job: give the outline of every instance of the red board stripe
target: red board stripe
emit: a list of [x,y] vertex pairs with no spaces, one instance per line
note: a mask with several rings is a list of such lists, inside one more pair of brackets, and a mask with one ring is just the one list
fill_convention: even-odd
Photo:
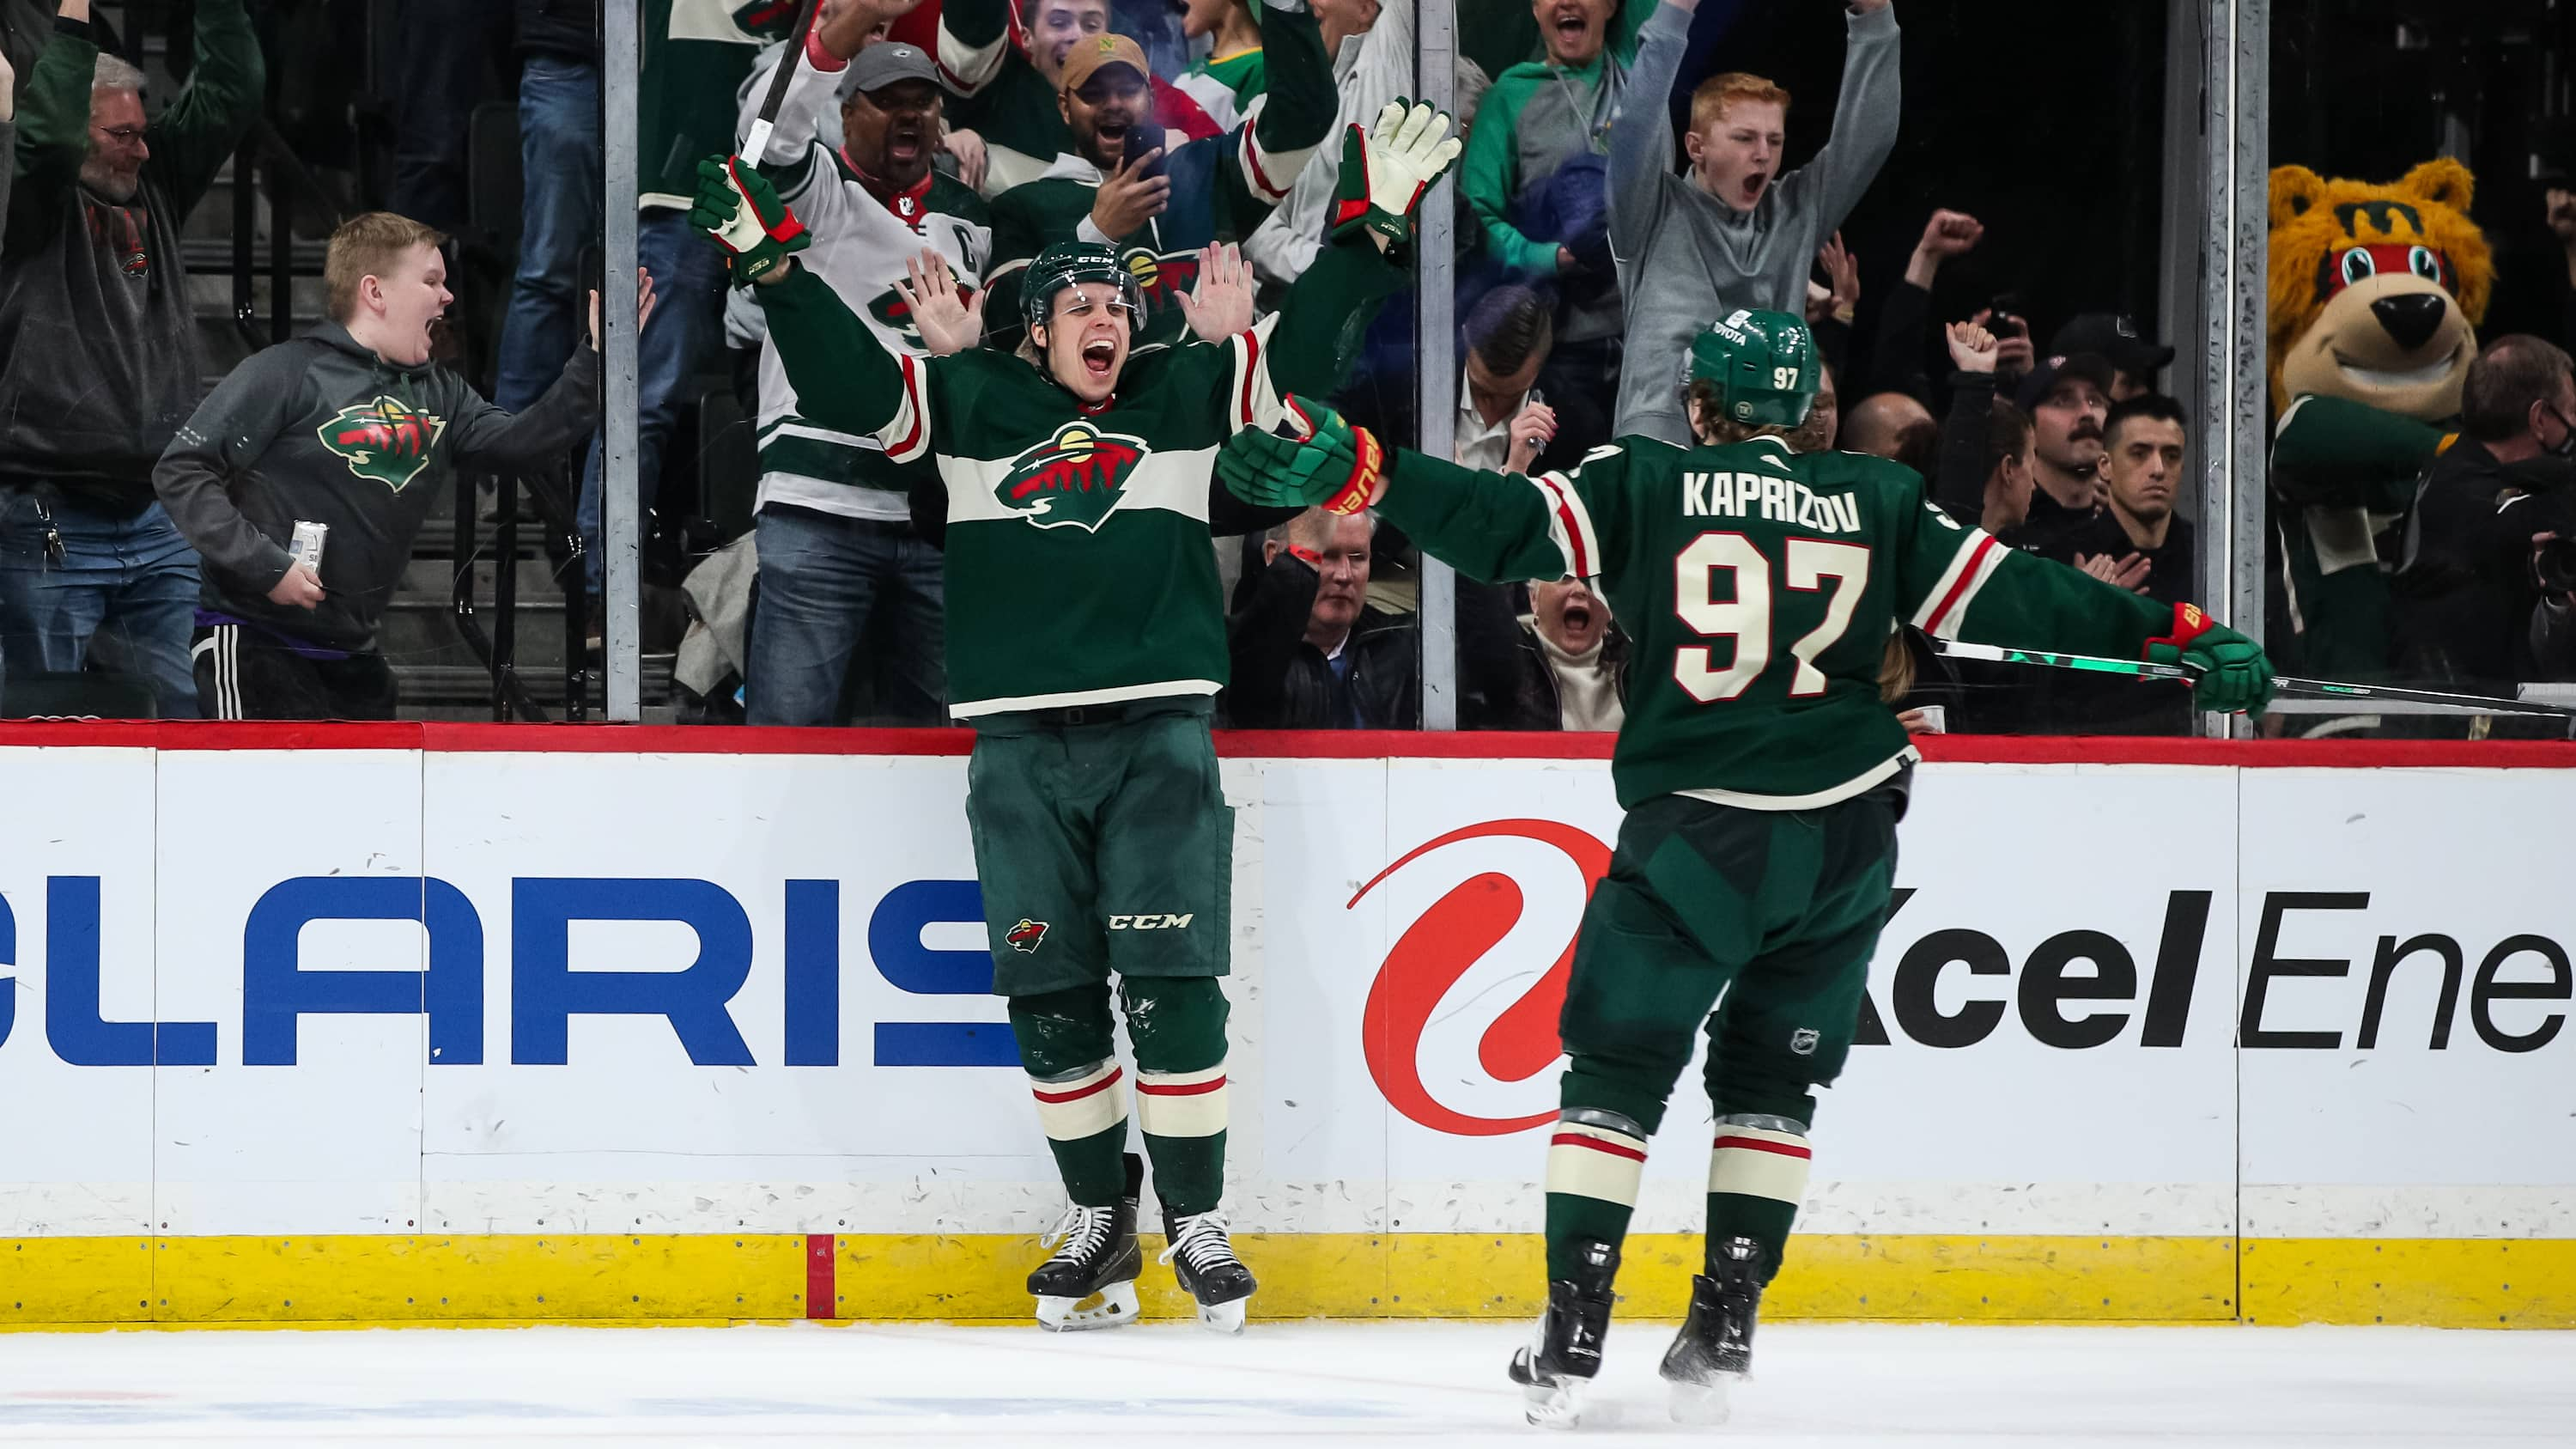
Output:
[[1051,1093],[1033,1088],[1033,1095],[1038,1101],[1050,1104],[1059,1104],[1080,1100],[1104,1090],[1121,1079],[1124,1069],[1113,1069],[1109,1074],[1098,1081],[1070,1091],[1059,1093]]
[[1596,1138],[1572,1133],[1560,1133],[1552,1136],[1550,1145],[1567,1145],[1583,1147],[1610,1155],[1640,1162],[1646,1160],[1646,1153],[1640,1149],[1633,1149]]
[[1220,1076],[1207,1082],[1172,1085],[1152,1082],[1141,1076],[1135,1090],[1140,1094],[1178,1096],[1206,1094],[1223,1088],[1226,1084],[1226,1077]]
[[1812,1153],[1810,1147],[1741,1137],[1718,1137],[1713,1145],[1716,1150],[1757,1150],[1800,1159],[1811,1159]]
[[809,1319],[829,1319],[837,1316],[836,1255],[836,1238],[832,1233],[807,1234],[805,1316]]
[[[0,748],[53,747],[156,749],[167,751],[417,750],[445,753],[552,753],[819,756],[963,757],[975,739],[971,729],[852,729],[626,725],[606,723],[292,722],[191,721],[0,721]],[[2217,768],[2576,769],[2576,743],[2556,741],[2214,740],[2176,738],[1922,735],[1912,743],[1934,763],[2156,765]],[[1611,759],[1615,736],[1609,733],[1306,731],[1219,731],[1214,736],[1221,759]]]

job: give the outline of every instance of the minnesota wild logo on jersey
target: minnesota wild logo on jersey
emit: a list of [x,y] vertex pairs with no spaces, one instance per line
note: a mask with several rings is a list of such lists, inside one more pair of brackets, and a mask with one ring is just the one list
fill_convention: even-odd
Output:
[[1145,246],[1125,248],[1119,260],[1134,278],[1145,301],[1149,321],[1147,341],[1178,342],[1186,336],[1186,318],[1176,297],[1195,288],[1201,268],[1201,255],[1196,249],[1162,255]]
[[1064,425],[1046,442],[1019,455],[994,491],[999,503],[1041,528],[1074,526],[1095,532],[1123,498],[1123,484],[1149,449],[1143,438],[1102,432],[1088,422],[1078,420]]
[[325,447],[343,458],[353,476],[383,484],[399,493],[423,471],[447,421],[423,412],[396,398],[382,395],[368,402],[344,408],[318,426],[317,433]]
[[[926,350],[911,310],[898,291],[888,286],[868,304],[869,316],[906,347],[918,353]],[[971,303],[981,290],[961,280],[957,290],[961,302]]]

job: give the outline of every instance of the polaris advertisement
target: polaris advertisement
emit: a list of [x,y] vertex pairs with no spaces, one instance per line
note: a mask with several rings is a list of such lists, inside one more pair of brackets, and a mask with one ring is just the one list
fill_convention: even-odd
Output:
[[[0,1234],[648,1231],[1035,1231],[1059,1195],[997,998],[963,815],[960,757],[6,748],[0,770],[30,829],[0,846],[0,1091],[19,1104],[0,1163]],[[1816,1179],[1811,1231],[2225,1234],[2241,1231],[2543,1237],[2576,1234],[2559,1182],[2576,1156],[2575,903],[2515,821],[2557,818],[2576,785],[2540,770],[2342,770],[2091,764],[1924,766],[1901,835],[1900,885],[1843,1080],[1819,1096]],[[1619,823],[1605,764],[1583,760],[1229,759],[1235,807],[1233,1201],[1250,1231],[1526,1230],[1555,1101],[1555,1018],[1586,893],[1608,866]],[[1641,1228],[1694,1226],[1706,1171],[1708,1110],[1694,1067],[1652,1146]]]

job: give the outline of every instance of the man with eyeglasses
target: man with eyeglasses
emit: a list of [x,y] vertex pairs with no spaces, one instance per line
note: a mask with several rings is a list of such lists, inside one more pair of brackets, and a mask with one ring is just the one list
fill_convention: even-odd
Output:
[[15,173],[0,258],[0,460],[0,655],[10,676],[75,673],[89,664],[151,694],[160,717],[198,714],[189,649],[199,589],[198,560],[156,500],[151,477],[159,456],[202,398],[204,368],[180,245],[181,226],[258,112],[266,71],[242,0],[203,0],[197,9],[190,81],[158,119],[146,120],[141,72],[97,49],[86,0],[64,0],[53,35],[28,76],[14,155]]
[[[1268,90],[1256,117],[1226,134],[1166,150],[1143,52],[1132,40],[1111,33],[1078,41],[1065,62],[1060,103],[1076,151],[1058,158],[1047,174],[994,199],[994,268],[987,281],[1003,305],[993,316],[1007,343],[1025,267],[1047,246],[1075,241],[1112,248],[1140,286],[1147,311],[1141,345],[1179,342],[1191,329],[1181,304],[1199,273],[1202,249],[1214,242],[1241,242],[1272,213],[1332,124],[1338,100],[1315,18],[1300,0],[1262,0],[1259,8]],[[1214,341],[1228,334],[1200,330],[1200,340]]]
[[[759,366],[758,606],[753,615],[744,674],[746,719],[754,725],[824,726],[843,722],[842,699],[852,677],[874,680],[875,722],[932,726],[945,720],[942,566],[938,551],[912,525],[908,495],[930,470],[928,462],[896,463],[874,437],[836,430],[805,415],[776,348],[764,347]],[[955,273],[971,279],[984,273],[991,237],[986,204],[966,184],[932,169],[944,109],[932,59],[912,44],[874,43],[818,24],[758,162],[816,235],[805,261],[889,351],[917,357],[931,355],[899,291],[909,263],[927,246]],[[837,153],[816,141],[818,117],[836,93],[845,140]],[[764,70],[746,86],[742,129],[747,134],[769,82]],[[873,656],[861,647],[874,615],[885,646]]]
[[1070,1205],[1028,1285],[1047,1328],[1109,1327],[1135,1318],[1141,1165],[1129,1156],[1125,1081],[1115,1053],[1110,977],[1116,975],[1136,1061],[1135,1102],[1177,1277],[1210,1327],[1240,1329],[1255,1280],[1233,1251],[1221,1201],[1224,1152],[1231,817],[1220,788],[1208,722],[1229,674],[1224,609],[1209,536],[1259,530],[1295,512],[1238,507],[1213,478],[1217,446],[1237,432],[1285,423],[1291,387],[1332,391],[1348,366],[1343,348],[1405,277],[1414,208],[1460,150],[1432,108],[1387,106],[1370,134],[1347,131],[1336,237],[1269,319],[1253,324],[1249,268],[1231,246],[1213,246],[1190,312],[1224,325],[1223,341],[1138,348],[1146,320],[1136,279],[1111,247],[1079,242],[1049,246],[1024,271],[1025,341],[1016,354],[976,346],[989,293],[964,297],[941,256],[925,253],[899,289],[933,357],[894,353],[794,254],[820,245],[759,173],[735,158],[704,161],[693,220],[731,253],[735,281],[753,284],[804,417],[878,440],[895,463],[935,462],[925,497],[944,524],[950,713],[976,727],[967,809],[995,976]]

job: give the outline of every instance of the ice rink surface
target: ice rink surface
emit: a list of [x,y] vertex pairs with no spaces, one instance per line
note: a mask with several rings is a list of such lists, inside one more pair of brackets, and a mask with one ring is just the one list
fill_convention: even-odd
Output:
[[[1171,1323],[1050,1338],[1031,1328],[904,1326],[483,1330],[176,1332],[0,1335],[0,1445],[232,1445],[814,1444],[1036,1446],[1223,1443],[1431,1448],[1553,1437],[1525,1426],[1501,1366],[1524,1330],[1515,1325],[1259,1323],[1238,1340]],[[1995,1328],[1778,1324],[1762,1330],[1757,1381],[1740,1392],[1735,1422],[1722,1430],[1682,1430],[1667,1421],[1654,1368],[1671,1326],[1616,1323],[1598,1400],[1614,1418],[1576,1437],[1723,1439],[1741,1445],[2320,1446],[2576,1445],[2576,1334],[2372,1329]]]

